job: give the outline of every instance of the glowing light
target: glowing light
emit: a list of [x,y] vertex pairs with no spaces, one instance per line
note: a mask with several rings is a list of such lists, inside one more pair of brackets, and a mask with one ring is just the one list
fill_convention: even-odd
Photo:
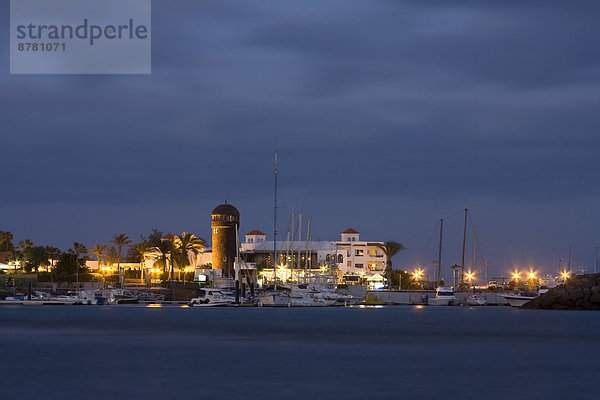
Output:
[[515,272],[514,274],[513,272],[513,277],[514,279],[518,279],[520,278],[520,274],[519,272]]
[[162,304],[149,304],[145,307],[150,308],[161,308],[162,306]]
[[563,279],[568,279],[570,274],[568,271],[564,271],[563,273],[562,271],[562,275],[561,273]]
[[530,272],[529,275],[529,279],[535,279],[535,272]]
[[418,279],[423,276],[423,271],[421,269],[417,269],[419,270],[416,270],[413,274],[414,279]]
[[466,275],[466,276],[468,280],[472,280],[474,277],[474,273],[470,272],[469,271]]

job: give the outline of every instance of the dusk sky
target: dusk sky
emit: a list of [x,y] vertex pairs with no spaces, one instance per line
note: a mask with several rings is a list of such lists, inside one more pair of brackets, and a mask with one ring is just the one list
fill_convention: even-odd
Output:
[[307,0],[299,1],[154,1],[152,5],[152,75],[9,75],[9,0],[0,1],[0,61],[5,72],[0,76],[0,108],[2,192],[0,199],[0,229],[14,232],[16,242],[25,238],[66,249],[76,240],[90,246],[124,232],[134,239],[156,227],[164,232],[191,232],[210,240],[210,211],[226,199],[241,211],[241,233],[260,228],[272,238],[273,182],[273,151],[279,149],[280,233],[285,234],[291,210],[312,216],[313,240],[336,240],[348,226],[360,230],[362,239],[402,241],[409,250],[394,258],[394,268],[429,264],[436,256],[439,218],[448,218],[446,223],[443,268],[461,262],[462,210],[467,207],[477,228],[482,257],[491,262],[491,275],[510,272],[515,266],[551,272],[558,270],[559,256],[566,260],[571,245],[573,266],[593,265],[595,244],[600,243],[600,54],[598,49],[600,2]]

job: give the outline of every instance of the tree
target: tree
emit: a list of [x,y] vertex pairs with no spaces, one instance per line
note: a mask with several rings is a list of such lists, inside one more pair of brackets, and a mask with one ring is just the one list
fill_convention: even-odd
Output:
[[80,272],[84,272],[86,268],[84,268],[86,257],[78,258],[76,253],[75,253],[74,249],[70,249],[68,252],[62,253],[55,267],[55,273],[58,280],[63,281],[71,281],[71,283],[76,275],[78,277]]
[[50,246],[46,246],[46,251],[47,255],[51,262],[51,265],[54,266],[55,262],[56,261],[57,261],[62,253],[63,252],[59,249],[55,247]]
[[[184,231],[180,236],[175,236],[173,239],[173,264],[177,264],[180,270],[190,265],[189,253],[190,253],[194,256],[194,260],[198,253],[204,249],[205,245],[205,240],[192,234]],[[171,278],[173,281],[173,269],[172,267],[171,274]]]
[[392,277],[392,257],[402,251],[406,249],[404,245],[398,242],[392,241],[387,241],[382,245],[380,244],[379,246],[387,257],[386,269],[385,270],[386,277],[388,280],[388,287],[391,287]]
[[103,259],[109,248],[105,245],[100,243],[96,243],[91,249],[90,252],[97,258],[98,264],[98,269],[100,270]]
[[126,234],[122,233],[123,234],[116,235],[110,242],[114,244],[116,246],[117,250],[117,262],[119,270],[120,272],[120,265],[122,254],[122,248],[132,242]]
[[8,231],[0,231],[0,250],[1,252],[5,252],[13,250],[14,247],[12,241],[14,238],[12,232]]
[[167,266],[171,263],[173,244],[171,240],[162,240],[155,246],[149,248],[148,254],[154,261],[154,265],[159,268],[162,268],[163,271],[163,279],[167,279],[164,276],[166,274],[166,270]]
[[130,250],[134,251],[137,259],[140,264],[140,273],[141,271],[140,277],[143,282],[145,263],[145,258],[146,254],[150,251],[151,247],[150,247],[148,242],[145,241],[142,236],[142,240],[140,242],[130,246]]
[[78,266],[76,269],[76,280],[77,286],[79,289],[79,273],[82,262],[84,266],[87,258],[88,251],[85,245],[77,242],[73,242],[73,248],[68,250],[75,255],[75,260]]
[[23,262],[23,267],[26,273],[30,273],[33,268],[32,259],[32,249],[36,246],[30,239],[26,239],[20,242],[19,241],[18,250],[20,251],[21,259]]
[[[114,244],[117,248],[117,261],[119,274],[121,277],[121,270],[120,265],[122,254],[122,248],[132,242],[129,238],[125,233],[121,233],[123,234],[116,235],[110,242]],[[123,282],[121,282],[121,286],[123,286]]]
[[33,269],[37,274],[39,267],[49,266],[48,258],[49,259],[48,255],[47,248],[43,246],[35,246],[27,249],[27,257],[26,268],[29,270]]

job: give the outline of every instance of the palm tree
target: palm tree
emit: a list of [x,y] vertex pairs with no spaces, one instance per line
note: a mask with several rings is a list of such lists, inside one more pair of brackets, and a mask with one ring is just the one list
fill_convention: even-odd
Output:
[[[184,231],[180,236],[175,236],[173,239],[173,243],[174,255],[173,260],[178,266],[180,270],[190,265],[189,253],[190,253],[194,256],[194,260],[199,252],[203,250],[205,246],[205,240],[192,234]],[[171,278],[173,280],[173,269]],[[184,273],[184,282],[185,280],[185,271]]]
[[59,249],[55,247],[50,246],[46,246],[46,249],[47,255],[50,260],[50,278],[52,283],[53,281],[53,274],[55,265],[57,260],[61,257],[62,251]]
[[399,242],[391,241],[387,241],[382,245],[378,245],[382,250],[386,256],[387,259],[385,271],[386,277],[388,280],[388,287],[391,287],[392,271],[392,257],[402,251],[406,250],[405,246]]
[[[121,271],[120,264],[121,260],[122,248],[126,245],[133,243],[125,233],[121,233],[123,234],[116,235],[110,242],[114,244],[117,248],[117,261],[119,273],[120,277],[121,275]],[[121,287],[123,286],[123,282],[121,282]]]
[[9,251],[11,250],[13,246],[12,241],[14,238],[12,232],[8,231],[0,231],[0,251],[5,251],[3,252]]
[[156,246],[150,247],[147,253],[154,261],[154,265],[159,268],[162,268],[164,274],[166,271],[167,265],[172,264],[172,252],[173,248],[171,240],[161,240]]
[[105,245],[100,243],[96,243],[91,249],[90,252],[95,255],[98,261],[98,270],[100,270],[104,255],[108,251],[108,247]]
[[140,258],[140,268],[142,283],[143,283],[144,276],[145,258],[146,254],[150,251],[150,246],[148,242],[144,240],[141,241],[131,246],[139,256]]
[[74,241],[73,246],[73,247],[70,251],[74,254],[75,258],[76,268],[76,275],[77,289],[79,289],[79,270],[81,265],[80,262],[80,257],[82,256],[86,256],[88,253],[87,247],[81,243],[75,242]]
[[46,246],[47,255],[51,262],[51,266],[53,267],[55,263],[55,261],[59,259],[61,254],[61,250],[55,247],[50,246]]

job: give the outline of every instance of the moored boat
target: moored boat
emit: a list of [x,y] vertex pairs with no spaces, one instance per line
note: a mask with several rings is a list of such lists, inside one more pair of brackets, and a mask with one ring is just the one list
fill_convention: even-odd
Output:
[[227,306],[232,303],[232,299],[224,294],[218,289],[205,288],[200,290],[200,296],[190,300],[189,306],[194,307],[208,307],[223,306]]
[[472,306],[482,306],[487,305],[487,301],[486,297],[481,294],[477,293],[474,293],[467,296],[467,305]]
[[501,294],[499,295],[507,300],[512,307],[520,307],[539,296],[539,293],[529,292],[520,292],[515,294]]
[[436,289],[436,294],[434,298],[428,298],[428,305],[445,306],[454,305],[458,303],[458,300],[454,293],[453,287],[441,286]]

